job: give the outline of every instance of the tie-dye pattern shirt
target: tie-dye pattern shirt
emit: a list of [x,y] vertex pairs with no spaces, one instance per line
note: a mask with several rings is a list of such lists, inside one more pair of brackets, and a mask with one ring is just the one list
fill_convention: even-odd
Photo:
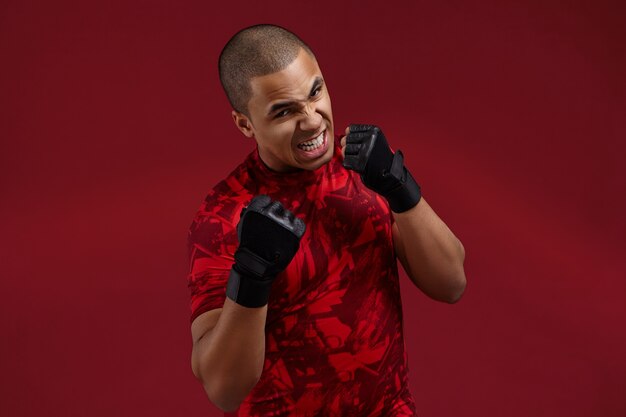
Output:
[[191,320],[206,311],[223,307],[226,284],[238,244],[236,228],[241,210],[256,194],[267,194],[304,221],[307,227],[298,251],[290,264],[274,281],[268,305],[264,369],[260,379],[233,416],[416,416],[414,401],[408,387],[408,371],[403,332],[402,310],[397,265],[391,230],[393,218],[385,200],[363,185],[358,174],[343,167],[339,139],[336,135],[333,160],[314,171],[279,173],[272,171],[261,161],[256,147],[238,167],[212,189],[202,203],[190,227],[188,244],[190,265],[188,284],[191,294]]

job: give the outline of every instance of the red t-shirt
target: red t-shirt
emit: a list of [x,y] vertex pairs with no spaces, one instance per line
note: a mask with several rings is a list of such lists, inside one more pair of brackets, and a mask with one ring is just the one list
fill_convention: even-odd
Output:
[[256,147],[237,168],[211,190],[198,211],[189,230],[190,273],[187,280],[191,293],[191,321],[205,311],[223,307],[227,280],[238,244],[236,229],[241,210],[255,195],[265,194],[280,202],[306,223],[306,230],[294,259],[273,283],[267,312],[265,360],[262,377],[238,409],[238,416],[416,416],[414,401],[408,387],[408,369],[403,334],[402,310],[397,267],[391,232],[393,218],[385,200],[363,185],[358,174],[343,167],[339,140],[336,136],[333,160],[316,170],[281,173],[272,171],[261,161]]

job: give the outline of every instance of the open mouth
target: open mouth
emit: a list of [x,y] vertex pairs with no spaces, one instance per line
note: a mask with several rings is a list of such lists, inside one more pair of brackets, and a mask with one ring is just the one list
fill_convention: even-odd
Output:
[[300,149],[309,152],[313,151],[322,147],[325,143],[326,130],[324,130],[315,138],[305,142],[300,143],[296,146]]

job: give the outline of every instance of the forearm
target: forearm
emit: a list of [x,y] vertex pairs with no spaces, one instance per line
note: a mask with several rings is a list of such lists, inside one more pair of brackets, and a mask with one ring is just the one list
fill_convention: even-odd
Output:
[[396,252],[411,279],[420,289],[433,298],[452,303],[459,299],[465,287],[465,277],[463,268],[464,250],[462,245],[445,224],[434,212],[422,197],[421,188],[404,164],[404,156],[400,150],[392,152],[385,136],[378,126],[371,125],[352,124],[346,130],[346,136],[340,140],[344,154],[343,167],[357,172],[366,186],[386,199],[393,214],[396,223],[392,231]]
[[267,305],[256,308],[250,308],[244,307],[226,298],[219,320],[210,335],[202,338],[195,343],[193,349],[201,353],[197,354],[198,366],[198,375],[210,400],[217,406],[225,411],[231,411],[237,408],[257,383],[261,375],[263,369],[265,350],[265,328],[267,313]]
[[393,214],[404,249],[405,255],[405,269],[414,283],[424,292],[431,297],[442,301],[453,302],[457,301],[463,293],[466,283],[463,265],[465,256],[463,245],[433,210],[423,197],[418,204],[406,212]]
[[306,229],[304,222],[287,209],[278,201],[274,201],[267,195],[260,194],[254,197],[241,211],[239,221],[236,228],[239,245],[234,254],[234,261],[226,286],[226,298],[221,312],[212,330],[195,340],[192,366],[197,377],[201,380],[210,400],[224,411],[231,411],[237,408],[260,379],[263,369],[265,354],[265,329],[270,292],[273,281],[288,266],[299,247],[300,240]]

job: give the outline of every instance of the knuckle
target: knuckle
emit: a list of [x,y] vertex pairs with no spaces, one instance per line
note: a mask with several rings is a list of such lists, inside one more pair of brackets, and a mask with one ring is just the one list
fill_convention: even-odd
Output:
[[274,212],[274,213],[281,214],[284,212],[284,208],[282,205],[279,201],[273,201],[270,206],[270,210]]

